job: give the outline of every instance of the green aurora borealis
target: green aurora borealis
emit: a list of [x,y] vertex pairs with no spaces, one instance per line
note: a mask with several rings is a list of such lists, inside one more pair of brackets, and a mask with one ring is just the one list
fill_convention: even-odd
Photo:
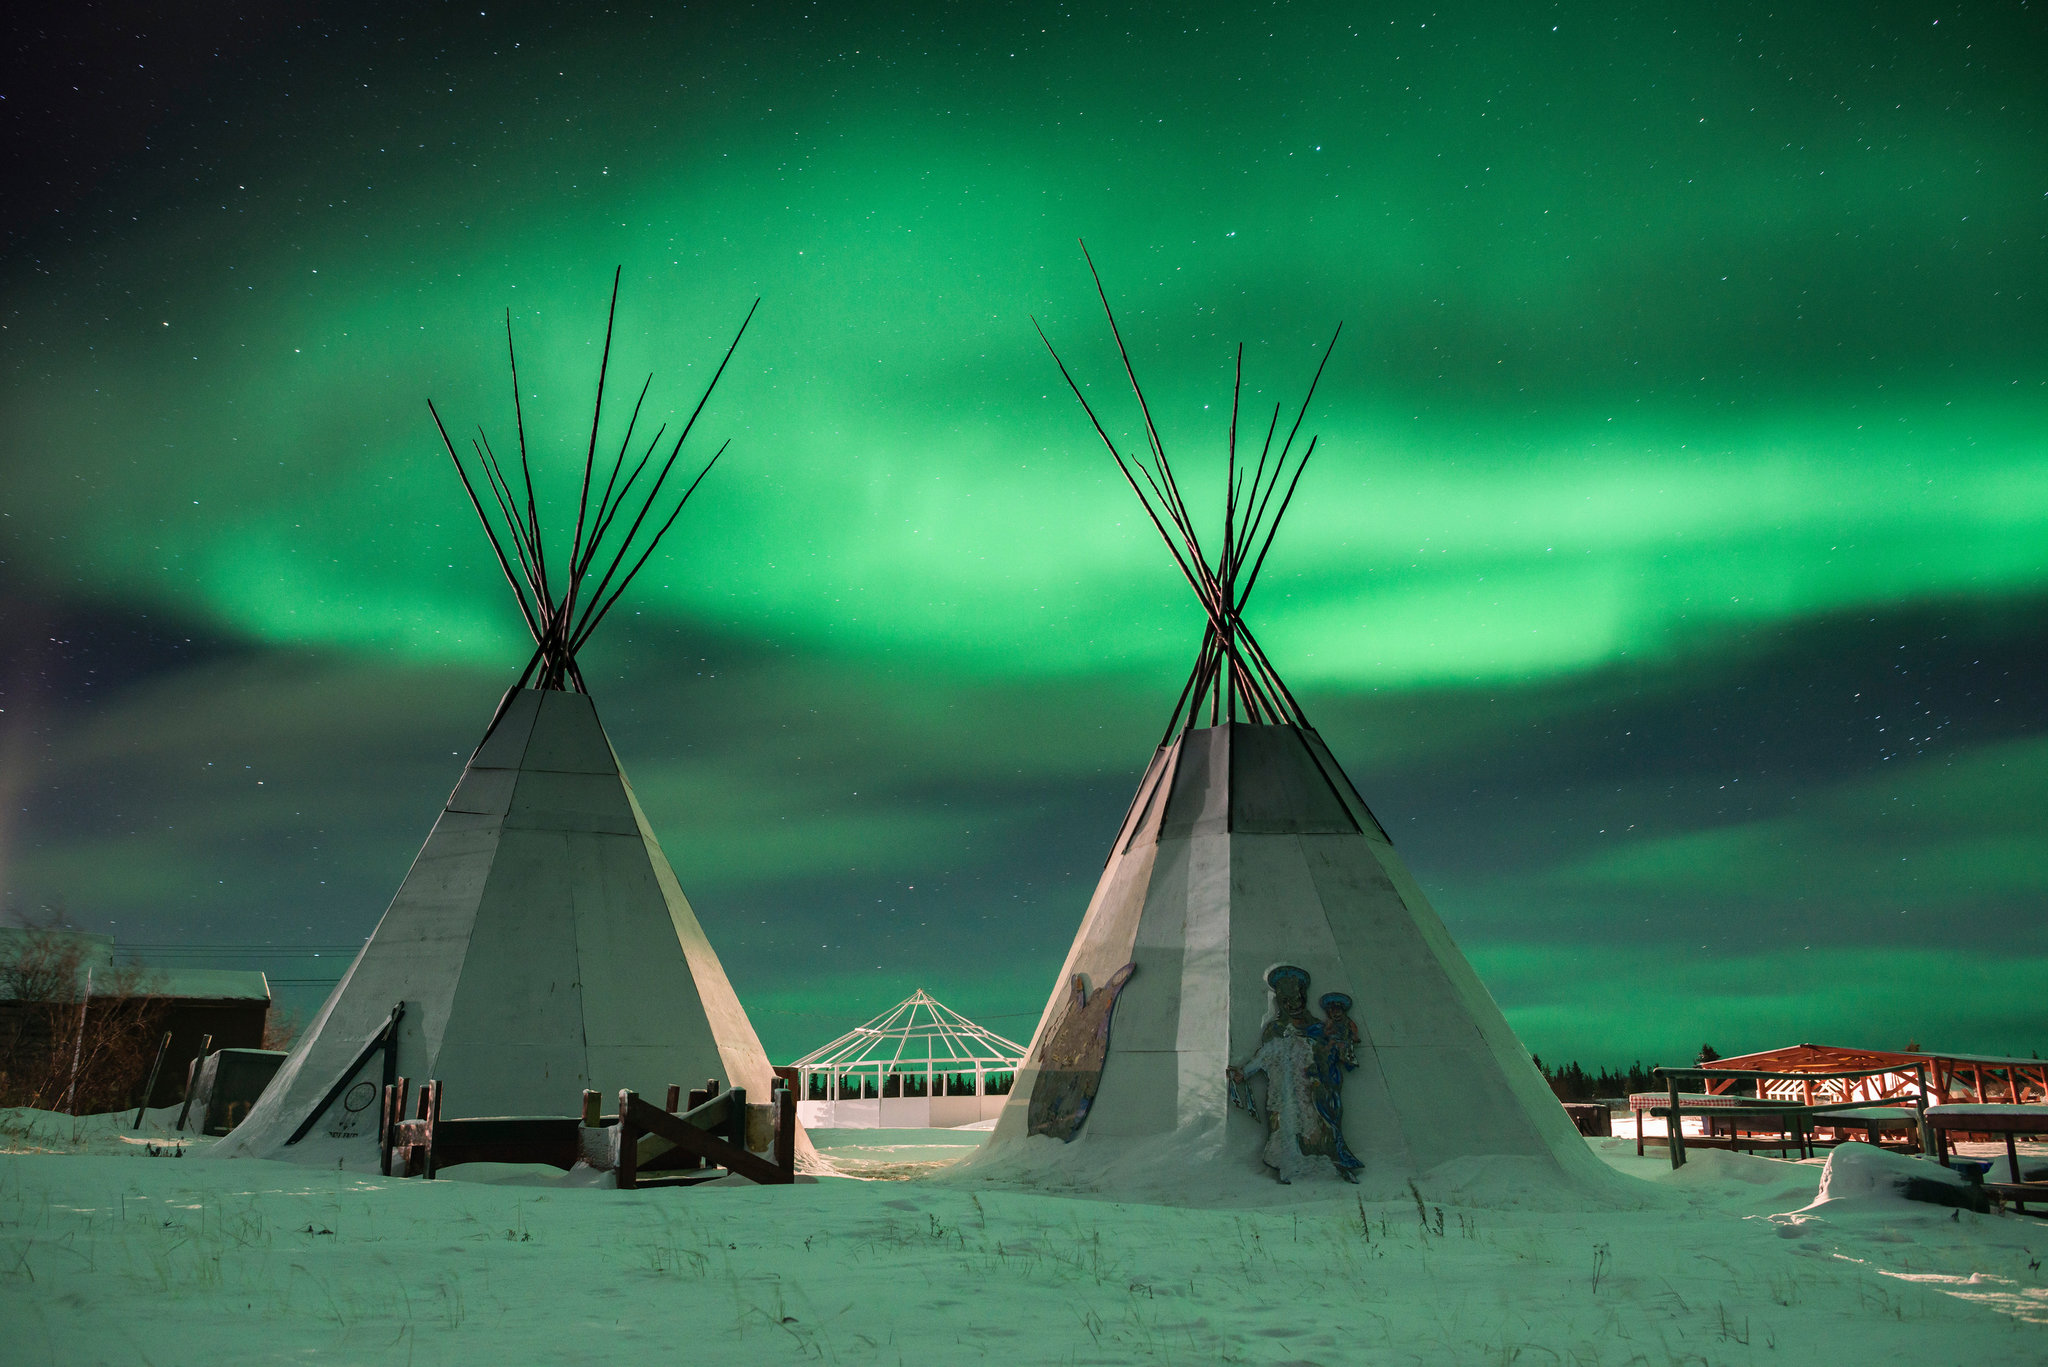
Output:
[[[1133,421],[1075,238],[1095,253],[1177,464],[1206,491],[1219,480],[1233,346],[1245,343],[1248,407],[1296,401],[1337,321],[1346,323],[1309,424],[1322,441],[1254,603],[1256,628],[1530,1046],[1548,1058],[1666,1061],[1811,1039],[2023,1053],[2048,1045],[2048,620],[2048,27],[2028,5],[1827,10],[1489,7],[1486,11],[1302,5],[1089,11],[1050,5],[818,11],[794,4],[566,21],[542,9],[305,11],[192,64],[178,99],[12,236],[0,304],[0,548],[8,580],[0,883],[19,910],[52,904],[136,943],[342,945],[369,932],[527,646],[424,408],[509,434],[501,310],[518,330],[529,429],[552,456],[558,530],[590,400],[611,267],[624,262],[615,393],[652,371],[655,422],[683,416],[753,297],[765,302],[693,443],[734,445],[584,663],[615,743],[771,1054],[792,1055],[920,985],[1010,1034],[1029,1030],[1200,633],[1197,610],[1035,338],[1034,315],[1117,421]],[[287,979],[332,971],[283,955],[246,960]]]

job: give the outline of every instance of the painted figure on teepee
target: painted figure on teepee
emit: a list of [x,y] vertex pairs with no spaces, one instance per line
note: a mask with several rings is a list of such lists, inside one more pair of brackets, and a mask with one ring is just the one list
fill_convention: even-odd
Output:
[[[1162,1199],[1272,1199],[1274,1172],[1290,1183],[1353,1178],[1375,1193],[1408,1196],[1408,1182],[1440,1173],[1444,1184],[1490,1182],[1530,1200],[1542,1188],[1614,1189],[1395,850],[1246,621],[1247,608],[1317,441],[1299,438],[1329,350],[1286,434],[1275,403],[1265,432],[1239,430],[1243,348],[1220,445],[1221,519],[1198,526],[1098,277],[1095,285],[1134,405],[1129,424],[1137,449],[1123,449],[1048,339],[1049,352],[1194,596],[1203,624],[1190,671],[1124,817],[996,1131],[961,1174]],[[1075,1069],[1063,1062],[1076,981],[1105,983],[1121,971],[1130,976],[1115,1002],[1115,1026],[1082,1070],[1091,1089],[1085,1110],[1070,1103]]]
[[1070,982],[1071,997],[1057,1025],[1042,1033],[1031,1059],[1038,1071],[1039,1085],[1034,1091],[1029,1116],[1029,1133],[1070,1141],[1084,1123],[1099,1086],[1116,1000],[1135,969],[1128,963],[1091,994],[1084,974],[1074,974]]
[[544,540],[508,314],[506,323],[517,436],[516,464],[502,460],[479,428],[461,454],[434,411],[435,424],[536,645],[514,687],[507,692],[383,918],[247,1118],[212,1151],[217,1155],[270,1157],[374,1170],[381,1086],[398,1076],[443,1083],[445,1117],[573,1115],[584,1089],[652,1093],[713,1078],[766,1100],[775,1082],[769,1062],[628,782],[584,684],[576,657],[649,559],[725,446],[690,477],[676,470],[685,443],[747,327],[745,323],[665,452],[666,423],[633,459],[644,384],[607,473],[598,454],[617,293],[616,275],[593,416],[580,467],[573,536],[567,547]]
[[1360,1035],[1355,1021],[1350,1016],[1351,998],[1343,993],[1327,993],[1319,1000],[1326,1017],[1309,1028],[1315,1044],[1312,1093],[1317,1112],[1329,1131],[1332,1145],[1330,1154],[1341,1176],[1353,1182],[1362,1163],[1349,1150],[1344,1139],[1342,1088],[1345,1073],[1357,1070]]
[[[1226,1069],[1232,1103],[1265,1120],[1269,1136],[1260,1156],[1282,1183],[1332,1169],[1352,1182],[1360,1165],[1343,1141],[1341,1089],[1343,1072],[1356,1067],[1356,1030],[1344,1013],[1350,1000],[1339,993],[1324,997],[1325,1010],[1338,1006],[1330,1020],[1315,1020],[1306,1009],[1309,973],[1293,965],[1280,965],[1265,975],[1274,1001],[1273,1015],[1262,1031],[1260,1046],[1243,1065]],[[1248,1078],[1262,1073],[1266,1079],[1264,1108],[1255,1099]]]

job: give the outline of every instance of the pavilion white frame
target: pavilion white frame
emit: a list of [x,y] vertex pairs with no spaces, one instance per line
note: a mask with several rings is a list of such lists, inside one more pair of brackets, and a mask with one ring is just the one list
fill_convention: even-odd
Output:
[[[790,1064],[796,1074],[799,1111],[806,1125],[869,1127],[878,1126],[947,1127],[994,1118],[1027,1052],[1027,1047],[976,1024],[919,989],[894,1007]],[[972,1091],[964,1084],[971,1074]]]

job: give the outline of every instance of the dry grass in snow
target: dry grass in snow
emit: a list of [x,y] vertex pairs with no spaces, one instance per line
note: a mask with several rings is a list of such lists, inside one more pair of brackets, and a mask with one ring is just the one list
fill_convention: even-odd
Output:
[[13,1152],[0,1156],[0,1318],[10,1364],[366,1362],[398,1364],[648,1362],[707,1354],[745,1363],[1210,1363],[1719,1364],[1875,1361],[2038,1363],[2048,1358],[2048,1223],[1887,1201],[1811,1209],[1821,1167],[1708,1151],[1675,1175],[1659,1156],[1637,1161],[1630,1141],[1605,1141],[1602,1156],[1644,1179],[1644,1209],[1564,1214],[1460,1208],[1420,1199],[1367,1205],[1333,1187],[1297,1204],[1249,1211],[1124,1204],[944,1182],[828,1179],[779,1190],[740,1185],[628,1192],[503,1170],[456,1170],[457,1180],[400,1182],[267,1162],[171,1156],[155,1136],[124,1137],[106,1121],[10,1112],[0,1127]]

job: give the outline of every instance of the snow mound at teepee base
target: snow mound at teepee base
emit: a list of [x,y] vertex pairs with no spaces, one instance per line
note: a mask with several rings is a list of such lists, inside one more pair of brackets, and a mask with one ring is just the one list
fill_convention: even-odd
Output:
[[1816,1199],[1799,1214],[1823,1213],[1833,1215],[1868,1210],[1895,1212],[1916,1203],[1986,1212],[1989,1203],[1981,1187],[1968,1183],[1957,1173],[1927,1158],[1899,1154],[1862,1143],[1850,1142],[1835,1147],[1826,1163]]

